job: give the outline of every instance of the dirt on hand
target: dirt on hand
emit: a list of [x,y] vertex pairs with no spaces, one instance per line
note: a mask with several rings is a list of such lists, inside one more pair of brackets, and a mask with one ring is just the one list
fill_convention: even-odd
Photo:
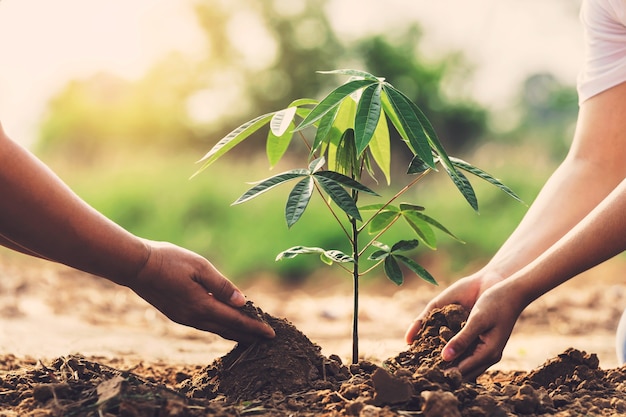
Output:
[[47,364],[34,360],[25,360],[8,355],[0,359],[0,416],[220,416],[262,415],[267,416],[421,416],[429,417],[528,416],[614,416],[626,414],[626,368],[601,370],[596,355],[569,349],[530,372],[489,371],[474,382],[464,382],[452,363],[443,362],[439,355],[446,341],[463,326],[467,313],[460,306],[452,305],[432,313],[410,349],[384,361],[379,365],[365,360],[345,367],[337,356],[324,357],[318,347],[286,320],[273,317],[251,306],[245,308],[276,328],[277,338],[248,345],[238,345],[229,353],[208,366],[160,366],[140,364],[127,368],[76,355],[58,358]]

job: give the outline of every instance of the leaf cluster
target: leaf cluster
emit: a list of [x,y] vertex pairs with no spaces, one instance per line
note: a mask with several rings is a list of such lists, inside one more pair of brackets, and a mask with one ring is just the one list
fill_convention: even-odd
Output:
[[[368,259],[375,262],[365,273],[382,263],[386,274],[396,285],[403,282],[401,263],[428,282],[436,283],[435,279],[415,261],[400,253],[415,249],[421,243],[432,249],[436,248],[435,229],[459,240],[437,221],[423,213],[423,207],[406,203],[395,206],[391,204],[427,174],[442,168],[472,208],[478,212],[478,204],[475,192],[465,173],[470,173],[496,186],[515,199],[520,200],[514,192],[488,173],[464,161],[447,154],[427,117],[407,96],[384,79],[360,70],[344,69],[321,73],[345,75],[350,78],[320,100],[300,99],[293,102],[286,108],[259,116],[239,126],[215,144],[200,161],[202,165],[195,175],[202,171],[255,132],[269,124],[265,151],[271,168],[282,159],[294,136],[299,136],[309,149],[308,166],[283,172],[253,184],[234,204],[246,202],[286,182],[295,181],[287,200],[284,214],[289,228],[302,217],[315,191],[321,195],[351,243],[352,256],[336,250],[299,246],[287,250],[278,255],[277,259],[291,258],[301,254],[318,254],[325,263],[353,264],[352,274],[358,275],[359,259],[367,249],[374,248]],[[406,174],[415,176],[414,180],[385,203],[358,207],[359,195],[380,196],[361,182],[362,173],[366,173],[376,181],[375,165],[384,176],[388,186],[391,182],[391,168],[390,131],[392,127],[413,155]],[[417,238],[400,241],[392,245],[381,244],[378,240],[398,219],[404,219]],[[375,237],[359,246],[358,236],[365,230]],[[374,213],[364,220],[362,212]]]

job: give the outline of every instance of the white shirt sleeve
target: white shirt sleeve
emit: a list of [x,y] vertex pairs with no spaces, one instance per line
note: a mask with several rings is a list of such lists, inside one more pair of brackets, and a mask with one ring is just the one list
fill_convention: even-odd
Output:
[[580,103],[599,93],[616,85],[626,81],[626,0],[583,0],[580,12],[580,18],[584,28],[585,50],[585,58],[584,65],[578,77],[577,87]]

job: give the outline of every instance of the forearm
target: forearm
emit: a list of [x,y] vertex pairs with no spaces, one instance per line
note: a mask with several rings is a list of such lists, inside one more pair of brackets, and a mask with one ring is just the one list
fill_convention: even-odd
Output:
[[43,258],[43,257],[36,253],[21,246],[10,240],[4,236],[0,235],[0,246],[2,246],[12,250],[18,252],[31,256],[36,257]]
[[609,194],[615,185],[600,178],[594,167],[585,161],[565,161],[555,172],[543,188],[520,224],[490,261],[485,269],[498,276],[504,277],[508,276],[522,268],[536,258],[555,243],[584,218],[596,206]]
[[531,263],[504,282],[512,293],[521,294],[526,305],[547,292],[573,277],[597,265],[626,250],[626,190],[626,179],[587,216],[559,241]]
[[28,252],[71,266],[84,271],[108,278],[123,284],[140,270],[148,256],[148,249],[142,240],[129,233],[100,214],[77,196],[41,162],[26,150],[6,137],[0,128],[0,218],[0,234],[8,241]]
[[626,95],[626,83],[609,90],[585,102],[581,107],[573,143],[568,156],[548,181],[517,228],[485,268],[483,272],[497,278],[506,278],[534,260],[554,244],[583,219],[615,189],[626,176],[626,166],[623,162],[626,158],[626,107],[623,102]]

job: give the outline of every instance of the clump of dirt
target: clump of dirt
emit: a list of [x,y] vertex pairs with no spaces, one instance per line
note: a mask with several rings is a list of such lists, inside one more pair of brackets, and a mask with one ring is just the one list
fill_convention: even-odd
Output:
[[433,312],[412,347],[379,365],[366,361],[346,367],[336,358],[325,358],[318,347],[285,320],[272,317],[249,305],[249,311],[272,325],[278,334],[276,340],[236,346],[232,351],[209,366],[178,367],[164,364],[140,364],[124,370],[78,355],[60,358],[47,365],[31,359],[20,360],[10,355],[0,359],[0,416],[119,416],[132,417],[155,416],[224,416],[261,415],[273,417],[300,416],[379,416],[469,417],[548,416],[613,416],[626,414],[626,367],[602,371],[596,356],[571,348],[530,372],[487,372],[475,382],[463,381],[454,365],[440,360],[440,352],[446,341],[462,327],[468,314],[460,306],[449,306]]
[[[441,353],[446,343],[464,326],[469,314],[467,310],[461,306],[456,304],[452,304],[439,309],[433,310],[416,336],[415,340],[408,351],[402,352],[395,357],[389,359],[384,362],[385,367],[393,371],[400,369],[409,370],[415,373],[419,368],[426,369],[446,369],[456,366],[463,357],[458,358],[452,362],[447,362],[442,359]],[[468,351],[472,352],[472,347]]]
[[328,358],[321,354],[321,348],[312,342],[301,332],[287,320],[274,317],[264,312],[249,301],[243,309],[245,313],[270,325],[275,331],[276,335],[275,339],[261,340],[251,344],[237,344],[233,350],[204,369],[183,387],[187,393],[193,397],[214,397],[221,394],[234,401],[241,400],[248,400],[278,392],[289,394],[308,389],[336,389],[340,381],[348,379],[350,373],[338,356],[333,355]]

